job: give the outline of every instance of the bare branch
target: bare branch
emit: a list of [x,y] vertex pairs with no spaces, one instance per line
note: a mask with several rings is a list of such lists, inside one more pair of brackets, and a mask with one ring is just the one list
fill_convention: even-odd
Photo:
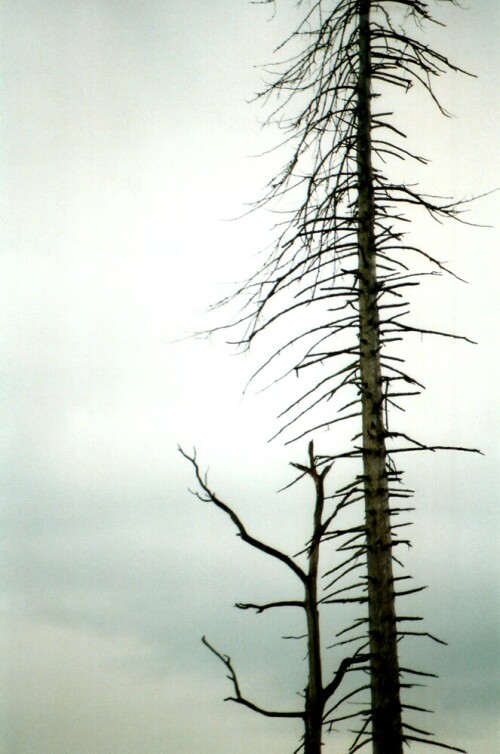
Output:
[[370,654],[360,654],[352,657],[344,658],[341,663],[332,681],[324,689],[324,697],[325,703],[333,695],[340,685],[347,671],[354,665],[368,662],[370,658]]
[[295,573],[304,584],[308,580],[305,573],[289,556],[273,547],[268,545],[257,539],[249,534],[238,516],[229,506],[219,499],[213,491],[208,486],[206,480],[201,476],[201,472],[194,452],[193,456],[189,456],[180,446],[179,451],[183,457],[191,463],[195,471],[196,479],[204,494],[204,497],[196,493],[201,500],[212,503],[226,514],[231,520],[237,529],[241,539],[253,547],[282,562],[291,570]]
[[286,601],[279,601],[262,605],[255,604],[251,603],[236,603],[236,607],[242,610],[254,610],[258,613],[261,613],[269,609],[280,607],[296,607],[305,608],[305,603],[302,601],[297,601],[290,600]]
[[235,696],[225,698],[225,701],[232,701],[247,707],[252,710],[264,716],[278,718],[298,718],[303,719],[305,713],[297,711],[284,712],[278,711],[268,710],[261,707],[248,700],[242,696],[236,674],[232,665],[230,657],[221,653],[212,646],[205,637],[202,637],[202,642],[225,666],[228,671],[228,679],[232,682],[234,690]]

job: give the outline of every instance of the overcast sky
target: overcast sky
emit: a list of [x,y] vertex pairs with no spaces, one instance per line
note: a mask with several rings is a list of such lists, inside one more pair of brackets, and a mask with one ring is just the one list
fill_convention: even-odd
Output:
[[[290,20],[289,0],[280,0],[274,21],[269,10],[241,0],[49,0],[1,0],[2,197],[1,260],[1,540],[2,667],[0,754],[247,754],[292,752],[301,728],[263,719],[221,700],[230,692],[224,671],[199,643],[203,633],[237,662],[245,689],[258,702],[279,708],[294,705],[303,680],[302,652],[278,637],[294,630],[288,614],[255,616],[233,610],[233,603],[292,594],[294,586],[287,575],[244,547],[225,520],[189,495],[190,472],[175,450],[177,442],[196,448],[216,490],[231,502],[259,535],[294,552],[306,539],[303,490],[276,497],[275,491],[292,478],[286,462],[302,458],[305,447],[267,444],[288,387],[258,395],[241,393],[257,358],[237,357],[222,341],[174,340],[205,326],[204,310],[256,267],[258,251],[270,243],[272,219],[264,214],[232,222],[259,193],[280,161],[279,155],[256,159],[278,136],[259,127],[266,113],[247,102],[262,85],[258,65],[269,61]],[[481,447],[485,456],[448,455],[412,458],[407,464],[408,485],[417,490],[409,569],[429,590],[415,602],[430,630],[449,641],[448,648],[420,645],[419,666],[441,674],[417,701],[436,710],[432,725],[439,737],[476,754],[492,754],[498,750],[498,618],[499,608],[497,491],[498,487],[498,228],[423,227],[414,230],[470,284],[433,282],[416,296],[415,305],[424,321],[470,335],[479,345],[414,341],[409,359],[429,389],[408,414],[411,430],[431,441]],[[500,24],[497,0],[476,0],[467,11],[445,12],[448,29],[439,31],[441,49],[479,78],[449,77],[439,88],[453,119],[441,119],[416,96],[399,113],[417,150],[433,160],[425,172],[425,188],[466,198],[498,185],[498,43]],[[498,214],[498,196],[489,196],[472,207],[471,220],[492,225]],[[330,736],[325,751],[342,751],[348,739],[341,733]],[[316,437],[319,450],[328,451],[328,433]]]

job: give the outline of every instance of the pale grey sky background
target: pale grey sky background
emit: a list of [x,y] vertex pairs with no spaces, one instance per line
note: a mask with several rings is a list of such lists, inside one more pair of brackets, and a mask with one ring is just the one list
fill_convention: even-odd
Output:
[[[282,0],[272,24],[269,10],[240,0],[5,1],[1,8],[2,163],[1,296],[2,503],[1,588],[2,616],[0,754],[251,754],[289,754],[301,730],[221,702],[230,690],[223,670],[199,643],[202,633],[234,657],[245,689],[256,701],[282,708],[293,703],[303,683],[300,649],[278,639],[294,630],[287,614],[254,616],[233,610],[235,601],[259,601],[294,588],[287,575],[244,547],[224,519],[189,496],[190,472],[176,452],[176,444],[195,445],[214,485],[262,537],[295,551],[304,540],[305,505],[298,490],[288,497],[273,494],[290,476],[286,462],[300,459],[305,448],[266,443],[276,427],[274,416],[292,386],[242,399],[241,392],[257,358],[237,357],[220,341],[171,341],[206,325],[202,311],[257,265],[256,252],[271,242],[271,219],[265,214],[227,223],[258,195],[281,157],[251,158],[276,142],[277,135],[259,128],[265,113],[246,102],[262,84],[258,64],[268,62],[290,19],[289,3]],[[430,589],[414,601],[430,630],[450,641],[447,649],[421,643],[419,665],[441,675],[417,699],[437,712],[430,723],[438,736],[478,754],[497,752],[499,578],[497,553],[498,425],[497,351],[498,339],[498,229],[418,226],[414,232],[471,283],[467,286],[432,280],[414,302],[425,321],[478,339],[479,346],[414,341],[409,352],[411,366],[429,389],[407,412],[411,430],[427,439],[481,447],[486,456],[417,456],[406,463],[409,486],[416,490],[412,552],[405,558],[410,572]],[[439,88],[455,119],[441,119],[417,97],[405,100],[399,113],[417,150],[433,160],[418,180],[434,191],[468,198],[498,185],[498,64],[499,12],[496,0],[476,0],[468,10],[444,13],[449,29],[438,31],[439,48],[480,78],[448,77]],[[471,220],[495,224],[499,197],[490,196],[473,206]],[[342,751],[347,740],[342,732],[327,739],[326,751]],[[328,434],[316,437],[319,450],[328,450]]]

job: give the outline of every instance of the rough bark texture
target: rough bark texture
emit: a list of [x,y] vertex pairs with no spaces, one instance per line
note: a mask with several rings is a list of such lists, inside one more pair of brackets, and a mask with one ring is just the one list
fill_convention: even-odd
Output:
[[397,642],[389,496],[383,410],[383,393],[380,354],[380,320],[377,300],[378,292],[376,257],[375,219],[371,135],[370,0],[361,0],[359,20],[359,63],[357,161],[359,187],[358,202],[359,232],[359,327],[363,449],[363,466],[367,536],[367,553],[370,651],[371,657],[372,733],[374,754],[401,754],[403,745]]

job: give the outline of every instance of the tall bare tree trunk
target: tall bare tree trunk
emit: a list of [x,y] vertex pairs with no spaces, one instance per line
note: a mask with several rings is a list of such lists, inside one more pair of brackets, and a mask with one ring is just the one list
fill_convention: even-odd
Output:
[[[309,676],[304,713],[306,754],[318,753],[319,708],[329,725],[352,716],[337,717],[337,703],[326,705],[347,670],[360,670],[361,655],[369,644],[371,708],[358,711],[363,722],[350,749],[354,752],[372,740],[374,754],[402,754],[403,743],[419,742],[453,749],[430,738],[432,734],[402,720],[401,678],[421,671],[398,666],[398,640],[417,634],[440,641],[427,632],[406,631],[403,623],[420,617],[396,614],[394,601],[423,587],[395,592],[393,548],[407,541],[393,535],[392,516],[412,509],[390,506],[390,498],[410,498],[413,492],[400,485],[402,472],[394,468],[395,453],[444,449],[479,452],[471,447],[434,445],[413,437],[397,423],[388,427],[387,412],[401,400],[418,395],[423,386],[405,371],[400,356],[380,350],[415,333],[464,339],[457,335],[417,326],[407,318],[411,307],[405,292],[426,274],[419,263],[426,259],[432,273],[450,272],[437,257],[408,242],[400,224],[412,220],[417,209],[437,220],[459,219],[461,203],[419,192],[414,183],[391,178],[392,161],[427,162],[404,145],[405,136],[389,112],[372,112],[372,97],[409,91],[414,84],[423,88],[443,114],[447,114],[432,88],[432,81],[445,71],[464,72],[419,37],[423,26],[434,21],[428,0],[322,0],[308,4],[302,20],[279,48],[293,44],[293,51],[270,72],[270,80],[258,98],[274,97],[276,104],[268,121],[281,127],[291,152],[256,208],[290,199],[290,211],[278,206],[277,240],[262,266],[234,295],[246,300],[235,324],[246,328],[238,344],[248,347],[278,322],[281,328],[272,353],[254,375],[271,364],[286,364],[276,381],[290,374],[305,377],[304,386],[280,414],[281,426],[275,437],[295,426],[290,442],[326,429],[347,427],[350,435],[332,433],[328,453],[311,460],[310,468],[297,466],[317,480],[322,464],[362,459],[363,472],[333,494],[339,508],[364,500],[364,520],[356,527],[322,534],[325,540],[351,536],[339,549],[348,559],[326,573],[332,577],[321,604],[368,603],[368,612],[336,636],[367,625],[369,631],[337,643],[361,642],[324,689],[321,683],[316,583],[317,567],[312,544],[309,550],[309,570],[302,575],[307,609]],[[367,571],[363,578],[339,587],[339,581],[352,579],[366,554]],[[301,421],[309,414],[311,418],[305,430]],[[413,271],[411,258],[420,260]]]
[[359,60],[357,149],[358,197],[359,330],[363,450],[363,466],[367,536],[368,591],[369,603],[369,630],[371,661],[372,729],[374,754],[401,754],[403,746],[394,586],[392,563],[392,547],[386,450],[381,369],[380,319],[377,298],[379,292],[376,263],[375,211],[371,135],[371,99],[370,0],[361,0],[359,20]]

